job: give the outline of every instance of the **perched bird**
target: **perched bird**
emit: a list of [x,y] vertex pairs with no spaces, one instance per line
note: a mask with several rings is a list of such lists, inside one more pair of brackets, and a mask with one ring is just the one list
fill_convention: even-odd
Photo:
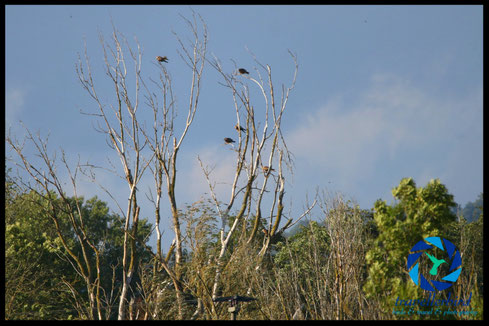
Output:
[[239,68],[238,70],[240,74],[249,74],[249,73],[246,69],[242,68]]
[[157,61],[162,62],[168,62],[168,58],[165,56],[161,57],[163,56],[157,56],[156,59]]
[[242,302],[247,302],[257,300],[257,299],[250,297],[240,296],[236,295],[234,296],[222,297],[218,297],[212,300],[215,302],[221,302],[228,301],[233,305],[231,306],[236,306],[237,303],[241,301]]
[[228,144],[235,143],[235,141],[233,139],[229,138],[225,137],[227,138],[224,138],[225,143]]
[[272,171],[276,171],[272,168],[267,167],[269,166],[263,166],[262,169],[264,173],[268,173]]
[[242,127],[237,124],[236,123],[235,128],[238,132],[241,131],[246,131],[246,129]]
[[262,229],[263,234],[264,232],[264,234],[266,238],[269,234],[268,230],[266,229]]

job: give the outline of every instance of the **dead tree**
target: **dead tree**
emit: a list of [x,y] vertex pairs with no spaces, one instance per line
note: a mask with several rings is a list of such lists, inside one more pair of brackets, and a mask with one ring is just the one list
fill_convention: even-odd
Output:
[[[80,57],[76,70],[82,86],[96,103],[98,108],[98,113],[87,113],[97,118],[97,130],[106,135],[108,139],[107,143],[110,148],[115,151],[121,162],[123,173],[121,177],[128,183],[128,203],[126,209],[121,211],[125,219],[124,228],[122,267],[122,288],[119,303],[118,319],[125,319],[127,299],[137,262],[135,237],[137,232],[140,208],[137,197],[137,185],[148,165],[143,156],[142,151],[146,143],[142,139],[141,129],[138,119],[138,112],[141,108],[141,103],[139,95],[142,63],[142,54],[139,44],[136,39],[137,50],[133,51],[127,39],[114,27],[111,42],[105,41],[104,37],[100,34],[100,40],[103,49],[105,66],[105,72],[114,86],[114,102],[106,105],[99,95],[88,54],[85,45],[84,64]],[[132,97],[129,90],[129,81],[131,77],[135,79],[136,95]],[[133,61],[134,77],[128,72],[129,61]],[[111,190],[105,189],[109,194]],[[126,56],[130,56],[129,60]]]
[[[319,206],[322,212],[324,219],[324,223],[331,243],[329,257],[331,268],[334,273],[329,277],[330,289],[330,296],[327,298],[324,293],[318,293],[323,303],[329,303],[329,306],[333,308],[333,314],[332,318],[338,319],[365,318],[364,314],[365,306],[361,288],[363,283],[366,247],[366,232],[365,225],[360,208],[354,203],[347,201],[340,195],[330,198],[323,194],[319,201]],[[326,310],[323,305],[321,309]]]
[[[159,81],[147,80],[142,76],[142,52],[137,39],[135,49],[131,46],[124,36],[114,28],[110,44],[100,37],[104,53],[106,73],[114,87],[115,104],[105,105],[97,93],[88,56],[85,49],[85,65],[79,60],[77,71],[81,84],[98,105],[98,113],[89,113],[99,120],[98,130],[108,136],[108,146],[116,152],[121,162],[125,180],[129,186],[128,205],[124,213],[125,217],[122,268],[123,266],[123,281],[119,304],[118,319],[126,319],[128,296],[137,263],[135,252],[135,236],[137,229],[140,208],[137,197],[137,185],[147,168],[151,169],[155,182],[155,194],[150,196],[155,208],[155,226],[157,234],[157,263],[161,265],[172,279],[176,290],[180,318],[182,318],[182,292],[181,275],[182,253],[182,238],[180,220],[175,191],[178,153],[194,119],[199,98],[207,44],[207,32],[205,22],[199,17],[202,29],[198,28],[197,18],[194,13],[192,21],[184,18],[191,30],[195,42],[186,44],[174,33],[180,46],[179,55],[190,69],[192,78],[190,89],[189,103],[185,125],[181,134],[177,136],[174,123],[177,109],[175,96],[172,90],[172,78],[166,66],[155,62],[159,70]],[[160,228],[161,198],[165,188],[170,205],[175,239],[168,255],[174,251],[176,265],[172,270],[167,263],[169,259],[163,259],[161,249],[162,234]],[[152,113],[152,127],[147,129],[141,111],[149,108]],[[136,87],[133,95],[129,90],[129,77]],[[133,64],[133,74],[128,74],[129,64]],[[159,90],[155,93],[152,86],[156,86]]]
[[[176,99],[172,89],[172,78],[165,65],[159,65],[160,73],[158,82],[152,81],[158,88],[161,99],[144,83],[146,103],[152,109],[153,123],[153,129],[143,132],[144,136],[154,157],[152,168],[156,189],[156,195],[152,200],[155,206],[157,238],[157,254],[161,263],[161,234],[159,226],[160,220],[160,201],[163,190],[163,183],[165,184],[170,205],[173,225],[173,230],[175,234],[174,245],[170,248],[174,250],[175,260],[175,267],[172,272],[174,284],[176,291],[179,315],[182,319],[183,291],[182,278],[182,240],[181,219],[177,203],[175,191],[178,153],[191,126],[197,111],[201,87],[201,81],[206,61],[206,55],[208,38],[206,25],[202,18],[194,13],[192,21],[184,18],[192,32],[193,42],[189,44],[185,44],[178,35],[174,33],[180,45],[179,55],[190,70],[192,76],[185,125],[182,131],[178,136],[175,131]],[[163,265],[164,269],[168,269],[168,265]]]
[[[220,207],[211,178],[210,171],[199,158],[202,169],[208,183],[211,196],[221,221],[220,236],[220,250],[216,260],[216,270],[212,290],[212,300],[217,297],[219,287],[229,243],[233,235],[240,225],[243,229],[242,236],[246,236],[245,243],[250,243],[255,240],[262,224],[262,220],[266,220],[267,235],[258,254],[260,258],[256,269],[260,268],[260,262],[269,248],[271,238],[292,225],[293,218],[289,218],[280,229],[284,214],[285,174],[287,169],[291,174],[293,165],[292,154],[288,149],[281,130],[281,125],[287,105],[289,95],[295,84],[298,65],[295,56],[289,51],[295,66],[291,87],[282,86],[281,101],[277,101],[272,75],[272,69],[270,65],[263,65],[252,55],[258,67],[254,69],[255,73],[244,74],[235,69],[231,72],[227,72],[216,57],[211,63],[212,67],[219,73],[223,80],[222,85],[230,91],[233,98],[236,115],[235,128],[238,132],[238,139],[234,149],[236,156],[236,171],[231,184],[230,197],[224,209]],[[264,105],[255,105],[250,94],[253,87],[253,92],[257,90],[263,97],[260,102],[264,101]],[[226,230],[226,223],[232,210],[237,205],[237,212],[232,225]],[[268,212],[264,210],[264,197],[271,202]],[[251,223],[251,229],[246,229],[247,221]]]

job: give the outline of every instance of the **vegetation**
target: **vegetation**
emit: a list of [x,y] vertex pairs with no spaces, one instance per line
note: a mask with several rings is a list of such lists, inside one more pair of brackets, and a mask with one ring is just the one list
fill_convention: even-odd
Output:
[[[425,298],[426,294],[412,283],[405,271],[406,257],[412,244],[427,236],[440,236],[449,238],[463,254],[463,272],[449,293],[463,300],[471,300],[470,308],[458,307],[458,311],[476,311],[478,315],[466,317],[449,316],[442,319],[481,319],[483,310],[482,291],[483,278],[482,261],[482,213],[477,221],[469,223],[461,216],[458,222],[449,209],[453,202],[445,187],[435,179],[423,188],[417,188],[412,179],[403,179],[398,187],[392,190],[399,202],[391,206],[382,201],[376,201],[373,214],[340,197],[320,200],[323,217],[301,224],[292,235],[277,237],[257,270],[258,253],[265,236],[261,235],[255,242],[248,244],[245,237],[234,237],[229,244],[232,251],[222,275],[222,285],[218,295],[246,293],[258,300],[242,305],[239,318],[247,319],[441,319],[436,316],[400,316],[392,314],[397,297],[415,299]],[[89,298],[82,277],[64,248],[49,215],[49,203],[36,193],[23,191],[7,170],[5,186],[6,246],[5,319],[89,319]],[[186,227],[184,263],[182,270],[185,295],[183,318],[212,319],[228,319],[227,305],[212,303],[211,288],[217,267],[214,257],[219,253],[219,229],[211,201],[201,201],[185,208],[184,217]],[[104,319],[117,318],[117,296],[121,291],[122,218],[115,214],[110,214],[106,204],[95,197],[81,204],[85,222],[99,249],[102,269],[100,285]],[[151,319],[173,319],[177,316],[176,291],[166,273],[161,270],[154,274],[151,262],[154,254],[145,242],[152,226],[145,220],[141,221],[138,238],[138,273],[131,289],[132,301],[130,318]],[[82,255],[82,248],[74,241],[76,234],[70,225],[68,214],[59,218],[63,235],[77,257]],[[430,205],[435,205],[439,214],[435,214]],[[431,218],[422,218],[427,210]],[[446,298],[446,293],[440,293],[439,298]]]
[[[17,158],[10,160],[20,173],[15,179],[10,168],[6,168],[5,193],[5,315],[6,319],[154,319],[229,319],[228,304],[215,301],[221,297],[239,295],[257,299],[239,305],[238,319],[481,319],[483,310],[482,229],[484,211],[467,208],[455,214],[453,197],[439,180],[433,180],[423,187],[417,187],[413,179],[405,177],[393,190],[394,204],[379,200],[369,209],[361,209],[355,202],[340,195],[333,197],[318,193],[299,216],[290,216],[283,200],[287,184],[284,180],[293,174],[293,156],[288,149],[281,127],[289,96],[294,88],[298,67],[296,56],[289,51],[294,69],[289,86],[281,85],[279,94],[269,65],[263,64],[253,55],[256,75],[236,66],[231,72],[215,56],[212,60],[207,57],[207,29],[204,21],[196,14],[188,22],[192,40],[186,43],[175,33],[180,49],[181,58],[189,69],[189,101],[177,101],[173,83],[182,82],[183,71],[174,81],[164,57],[155,58],[158,78],[146,77],[143,71],[139,42],[132,45],[115,27],[110,41],[100,36],[107,79],[113,86],[113,98],[99,95],[98,78],[92,70],[87,48],[77,64],[77,73],[82,86],[95,103],[95,111],[87,113],[96,120],[97,130],[106,136],[108,147],[121,166],[111,163],[110,169],[127,183],[127,196],[122,203],[115,201],[118,212],[110,212],[108,204],[95,197],[86,200],[78,194],[79,177],[84,176],[115,198],[97,179],[98,165],[70,163],[63,151],[52,154],[47,140],[26,130],[27,138],[19,142],[9,133],[6,141]],[[200,201],[181,207],[176,189],[179,152],[197,113],[203,72],[208,65],[220,77],[225,90],[230,93],[236,113],[236,138],[225,141],[236,160],[228,202],[217,197],[211,168],[198,158],[210,190]],[[397,300],[421,300],[430,295],[412,283],[406,268],[406,259],[413,245],[424,238],[439,236],[449,240],[462,252],[463,272],[453,287],[439,294],[439,298],[448,300],[447,293],[465,301],[470,300],[470,306],[444,310],[457,312],[445,315],[395,314]],[[172,245],[165,252],[161,216],[171,216]],[[153,204],[154,216],[140,216],[142,194]],[[144,175],[154,179],[154,188],[142,193],[138,187]],[[177,119],[177,103],[188,103],[183,119]],[[154,231],[156,245],[151,247],[147,241]],[[463,315],[464,311],[475,311],[476,315]]]
[[463,207],[462,212],[462,216],[469,222],[473,222],[478,220],[480,215],[482,214],[483,202],[483,195],[482,192],[474,202],[469,202]]

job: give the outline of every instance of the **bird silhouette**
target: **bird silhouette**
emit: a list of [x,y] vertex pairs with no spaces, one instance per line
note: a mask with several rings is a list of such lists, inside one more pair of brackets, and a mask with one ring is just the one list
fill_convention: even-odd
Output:
[[224,139],[225,143],[228,144],[234,143],[236,142],[232,139],[227,137],[225,138]]
[[238,132],[241,131],[246,131],[246,129],[242,127],[237,124],[236,123],[235,128]]
[[441,265],[443,263],[447,263],[446,261],[442,259],[438,259],[435,257],[425,252],[426,254],[433,263],[433,266],[429,273],[432,275],[437,275],[437,270],[440,264]]
[[168,58],[165,56],[161,57],[163,56],[158,56],[157,55],[156,60],[160,62],[166,62],[164,63],[168,62]]
[[222,297],[218,297],[212,300],[215,302],[219,302],[228,301],[236,303],[240,301],[243,302],[247,302],[257,300],[257,299],[250,297],[240,296],[236,295],[234,296]]
[[262,168],[263,172],[267,174],[272,171],[276,171],[272,168],[267,167],[269,166],[263,166]]
[[238,70],[240,74],[249,74],[249,73],[246,69],[242,68],[239,68]]

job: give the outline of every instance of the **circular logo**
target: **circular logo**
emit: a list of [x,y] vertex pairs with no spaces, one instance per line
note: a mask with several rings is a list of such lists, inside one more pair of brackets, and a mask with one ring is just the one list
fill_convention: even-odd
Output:
[[[411,249],[407,259],[407,268],[412,281],[423,289],[429,291],[444,290],[452,286],[457,280],[462,270],[460,253],[457,249],[450,241],[436,237],[428,237],[414,245]],[[420,271],[420,264],[426,265],[428,272],[424,276]]]

